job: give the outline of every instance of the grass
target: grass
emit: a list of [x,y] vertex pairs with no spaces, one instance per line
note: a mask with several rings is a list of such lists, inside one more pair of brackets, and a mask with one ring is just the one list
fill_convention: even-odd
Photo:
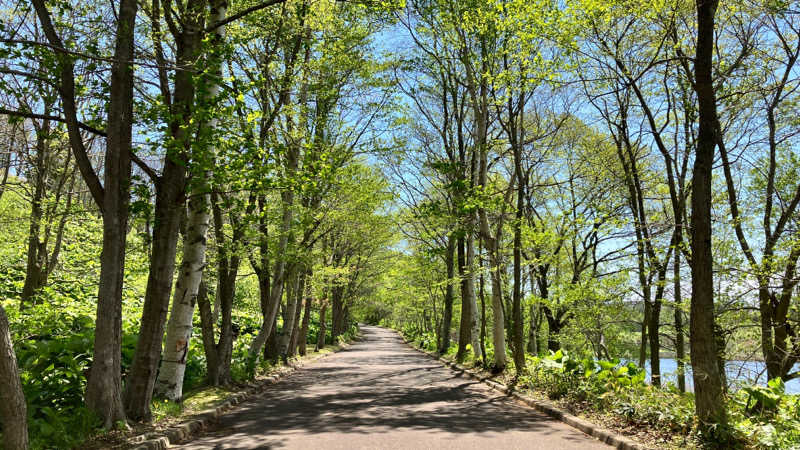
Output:
[[197,389],[185,395],[182,402],[178,402],[165,399],[158,399],[153,401],[151,407],[154,423],[159,423],[169,419],[173,419],[191,415],[205,410],[213,408],[222,403],[232,394],[239,391],[235,388],[215,387],[211,386]]

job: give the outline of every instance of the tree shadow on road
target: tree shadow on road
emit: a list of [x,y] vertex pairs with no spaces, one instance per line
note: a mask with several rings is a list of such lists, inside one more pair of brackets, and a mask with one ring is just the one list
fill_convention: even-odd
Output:
[[[502,395],[490,393],[481,385],[447,369],[405,346],[398,338],[392,339],[382,335],[379,339],[367,334],[365,341],[354,345],[346,351],[297,372],[287,379],[270,387],[261,395],[222,417],[219,426],[210,438],[212,445],[204,448],[250,448],[271,449],[280,447],[279,435],[285,433],[319,434],[323,433],[346,434],[387,433],[398,430],[420,430],[453,433],[482,433],[518,430],[562,433],[563,424],[556,431],[556,422],[532,410],[520,406]],[[212,446],[215,442],[225,447]]]

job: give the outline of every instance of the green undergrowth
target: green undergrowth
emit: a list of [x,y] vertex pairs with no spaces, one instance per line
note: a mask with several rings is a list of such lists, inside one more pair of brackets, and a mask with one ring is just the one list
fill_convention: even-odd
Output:
[[[23,389],[26,398],[31,449],[66,449],[78,447],[86,440],[97,435],[101,423],[84,406],[83,396],[93,355],[95,306],[90,290],[71,283],[46,289],[38,296],[39,302],[20,311],[18,305],[8,301],[2,302],[10,321]],[[189,393],[183,405],[157,398],[152,405],[155,420],[179,416],[187,410],[196,411],[222,398],[222,392],[217,388],[205,388],[206,365],[201,336],[197,332],[191,339],[184,382],[184,391]],[[249,347],[260,326],[258,314],[234,310],[234,321],[241,329],[234,343],[231,373],[235,385],[247,382],[276,368],[272,361],[264,361],[251,371],[246,364]],[[137,340],[139,322],[135,319],[124,319],[122,333],[122,373],[124,382],[132,360]],[[124,318],[136,318],[141,316],[141,298],[130,292],[123,304]],[[308,340],[312,349],[319,329],[318,317],[312,315]],[[342,339],[349,340],[358,332],[354,326]],[[199,318],[194,330],[200,330]]]
[[[540,356],[526,356],[526,368],[518,377],[512,377],[516,372],[510,352],[505,373],[496,378],[533,397],[547,399],[573,412],[601,422],[605,426],[642,438],[649,445],[672,448],[741,448],[764,449],[800,449],[800,395],[787,394],[781,379],[772,380],[765,386],[745,386],[726,395],[729,414],[729,426],[725,429],[713,429],[705,435],[699,435],[697,421],[694,414],[694,394],[681,392],[671,383],[659,389],[646,383],[646,372],[633,363],[624,363],[619,360],[608,361],[577,357],[563,350]],[[401,331],[406,338],[419,348],[432,352],[437,352],[435,335],[408,327]],[[484,371],[483,361],[475,361],[470,350],[462,365]],[[441,356],[446,359],[455,360],[457,346],[451,345]],[[486,344],[487,362],[492,360],[493,348]]]

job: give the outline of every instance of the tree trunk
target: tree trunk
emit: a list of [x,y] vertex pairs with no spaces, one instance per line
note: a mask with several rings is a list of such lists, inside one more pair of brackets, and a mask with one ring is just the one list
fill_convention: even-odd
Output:
[[683,316],[681,307],[682,303],[682,299],[680,275],[680,252],[676,248],[673,270],[674,298],[674,322],[676,337],[676,343],[677,377],[678,387],[681,392],[686,392],[685,359],[685,348],[683,322]]
[[[220,366],[218,383],[221,385],[227,385],[232,382],[231,371],[233,339],[234,341],[232,315],[233,301],[235,296],[236,280],[240,263],[240,257],[235,253],[231,256],[227,265],[229,268],[225,276],[219,275],[221,277],[217,294],[219,298],[221,320],[220,339],[217,346],[218,350]],[[234,233],[234,237],[233,242],[237,242],[241,237],[236,238],[238,233]],[[226,272],[218,272],[221,274]]]
[[529,324],[528,335],[527,350],[529,354],[534,355],[538,355],[538,327],[536,309],[536,305],[532,304],[529,307]]
[[486,329],[487,318],[486,315],[485,287],[484,264],[482,254],[479,258],[480,273],[479,278],[479,294],[481,305],[480,332],[481,351],[483,359],[482,360],[484,367],[488,367],[485,347]]
[[[292,331],[290,336],[287,354],[287,358],[291,358],[297,355],[297,350],[301,325],[301,317],[304,307],[304,300],[302,295],[298,292],[296,303],[296,307]],[[300,289],[301,293],[302,289]]]
[[299,273],[292,273],[289,277],[289,285],[286,291],[287,303],[286,315],[284,321],[280,339],[281,358],[286,362],[291,352],[291,340],[294,329],[295,321],[299,307],[298,304],[298,292],[300,287],[302,275]]
[[726,426],[727,416],[723,395],[722,379],[717,362],[717,349],[715,335],[711,207],[712,203],[712,172],[716,142],[716,124],[718,120],[716,109],[716,101],[712,76],[714,41],[714,19],[718,0],[697,0],[697,48],[694,66],[695,72],[695,86],[699,107],[699,122],[697,144],[692,182],[691,208],[692,296],[691,301],[690,334],[691,355],[697,414],[703,428],[708,432],[716,425]]
[[[12,162],[11,155],[11,151],[8,151],[0,168],[2,168],[3,172],[2,178],[0,180],[0,200],[1,200],[6,189],[7,184],[11,169]],[[12,124],[10,131],[10,137],[9,148],[13,148],[15,145],[15,140],[17,133],[17,128],[16,124]]]
[[649,285],[645,287],[645,297],[643,301],[643,316],[641,324],[640,337],[639,362],[639,367],[644,368],[647,360],[648,326],[650,319],[650,294]]
[[27,409],[15,355],[9,329],[9,323],[4,309],[0,304],[0,422],[3,426],[3,447],[9,450],[24,450],[28,448]]
[[549,308],[544,308],[545,314],[548,324],[548,350],[550,351],[557,352],[561,348],[559,336],[561,330],[562,324],[554,315]]
[[[311,279],[312,274],[310,268],[302,275],[297,294],[297,302],[293,330],[290,340],[289,353],[289,357],[294,357],[297,353],[299,344],[302,325],[301,320],[301,314],[305,309],[310,295]],[[308,295],[305,293],[308,291]]]
[[522,232],[521,228],[523,216],[524,200],[524,193],[527,182],[522,172],[522,158],[520,145],[514,145],[515,162],[517,177],[517,192],[516,219],[514,225],[514,242],[513,246],[514,272],[513,298],[512,313],[513,325],[512,329],[513,355],[516,373],[519,374],[523,372],[525,367],[524,334],[524,327],[522,307],[522,262],[521,258],[522,246]]
[[[529,305],[529,327],[527,349],[528,353],[537,356],[539,351],[538,339],[539,331],[538,327],[539,323],[537,322],[539,310],[539,304],[537,300],[536,302]],[[536,279],[533,266],[529,264],[528,268],[529,272],[529,280],[532,294],[534,294],[536,288],[535,283]]]
[[272,364],[277,364],[280,354],[278,342],[277,327],[277,323],[274,323],[270,334],[267,339],[263,348],[263,357],[265,361],[268,361]]
[[308,333],[310,322],[311,307],[313,302],[312,296],[308,295],[305,300],[303,316],[302,323],[300,330],[298,346],[298,353],[302,356],[306,355],[307,351],[307,347]]
[[470,320],[473,354],[476,361],[483,361],[482,343],[480,341],[480,325],[476,300],[474,275],[475,259],[475,253],[474,236],[469,232],[466,241],[466,260],[467,270],[462,287],[466,293],[467,300],[469,303]]
[[201,322],[201,328],[203,344],[203,349],[206,357],[207,371],[207,381],[209,385],[215,386],[219,385],[219,381],[220,365],[214,333],[215,325],[213,319],[212,307],[209,300],[205,280],[201,278],[201,282],[198,291],[197,301]]
[[327,302],[323,302],[321,306],[320,313],[320,325],[318,333],[316,346],[314,351],[318,351],[324,348],[325,344],[325,339],[327,331],[326,315],[327,309]]
[[36,130],[36,158],[33,170],[33,189],[29,222],[28,242],[26,272],[20,304],[20,309],[24,309],[25,305],[31,301],[38,290],[42,287],[47,255],[47,250],[41,239],[41,223],[43,219],[43,209],[42,202],[44,201],[47,182],[47,160],[49,148],[50,121],[43,121],[41,128]]
[[494,350],[492,368],[493,372],[502,372],[507,364],[506,355],[505,328],[505,318],[503,302],[501,271],[497,255],[498,248],[488,250],[491,267],[490,276],[492,287],[491,305],[493,314],[492,339]]
[[168,159],[163,176],[156,189],[155,222],[153,233],[153,248],[150,263],[150,268],[137,344],[127,382],[125,394],[125,406],[129,419],[148,422],[151,418],[150,406],[158,365],[160,360],[165,324],[174,274],[178,236],[183,209],[185,168],[179,164]]
[[180,400],[182,396],[183,380],[192,332],[192,326],[195,306],[205,264],[206,246],[210,217],[210,199],[209,186],[205,181],[211,174],[203,174],[203,180],[199,189],[189,202],[189,215],[183,249],[183,260],[173,296],[173,305],[168,326],[161,366],[155,388],[156,394],[172,400]]
[[337,337],[344,333],[345,329],[345,308],[343,296],[343,286],[334,286],[332,290],[331,307],[332,305],[332,323],[331,336],[334,343]]
[[[293,206],[294,193],[290,190],[285,190],[281,195],[283,203],[283,213],[281,227],[281,236],[276,254],[281,255],[277,258],[273,272],[273,277],[270,294],[268,315],[263,318],[262,327],[251,345],[248,358],[251,361],[247,364],[254,365],[263,345],[271,332],[280,306],[285,276],[284,272],[286,267],[285,255],[289,240],[289,233],[293,218]],[[292,174],[297,168],[297,161],[298,155],[296,151],[289,151],[291,161],[288,164]]]
[[466,274],[465,241],[464,237],[459,237],[457,247],[458,269],[461,282],[461,314],[459,328],[459,335],[458,348],[456,358],[459,362],[463,361],[466,356],[467,348],[472,338],[472,327],[470,321],[472,314],[470,310],[470,303],[467,297],[467,291],[465,286]]
[[447,276],[447,280],[444,303],[444,308],[441,325],[440,338],[439,353],[442,354],[446,353],[450,346],[450,332],[452,324],[452,319],[454,295],[454,291],[453,280],[455,273],[454,253],[457,240],[451,233],[448,238],[446,253],[445,257]]
[[[155,215],[149,273],[138,340],[125,393],[125,406],[130,419],[148,422],[151,418],[150,406],[161,353],[161,347],[174,276],[177,245],[185,198],[188,148],[190,148],[191,128],[187,126],[196,109],[195,80],[192,70],[178,70],[175,75],[173,113],[169,126],[171,137],[176,145],[172,152],[165,157],[162,174],[156,185]],[[190,17],[192,22],[184,25],[184,30],[176,37],[178,41],[176,58],[180,67],[195,67],[203,34],[193,30],[201,21],[201,17]],[[206,4],[202,2],[196,2],[186,15],[198,14]],[[224,7],[213,11],[212,22],[216,22],[225,11]],[[209,92],[218,91],[219,87],[213,83]]]
[[650,314],[648,326],[649,330],[650,363],[651,375],[651,385],[661,387],[660,354],[660,317],[664,288],[666,280],[664,276],[665,272],[662,271],[659,275],[659,280],[657,285],[656,292]]
[[[201,285],[198,297],[198,302],[200,309],[204,348],[206,354],[208,369],[208,380],[210,385],[217,386],[229,384],[232,380],[230,371],[233,341],[234,337],[233,332],[232,311],[236,280],[240,263],[239,253],[233,249],[228,248],[223,230],[223,217],[216,193],[211,192],[211,205],[217,249],[217,285],[215,303],[220,305],[220,314],[222,318],[219,333],[219,341],[215,343],[214,331],[215,323],[211,304],[206,295],[205,284]],[[233,227],[233,235],[230,244],[236,244],[242,239],[244,230],[241,224],[234,222]]]
[[[114,59],[110,76],[110,100],[107,125],[107,140],[104,170],[105,177],[100,205],[103,219],[103,241],[93,359],[87,382],[85,400],[88,408],[97,414],[106,429],[126,420],[122,401],[121,368],[122,289],[123,285],[126,242],[129,212],[133,113],[133,68],[130,62],[134,60],[134,33],[137,5],[136,0],[121,0],[119,4]],[[62,105],[67,116],[75,116],[74,98],[67,95],[70,91],[74,94],[74,78],[69,89],[62,89]],[[87,154],[75,151],[81,136],[73,124],[70,139],[77,161],[86,158]],[[90,169],[84,165],[81,170],[85,180],[91,187],[96,179],[88,176]],[[43,3],[36,0],[37,11],[44,8]]]
[[[207,237],[211,211],[210,183],[212,174],[208,165],[213,159],[213,146],[208,156],[200,150],[193,152],[193,195],[189,201],[189,216],[186,222],[186,230],[183,249],[183,260],[173,296],[172,312],[168,323],[164,354],[155,387],[156,393],[171,400],[180,400],[183,396],[183,379],[186,368],[186,360],[192,335],[192,323],[195,305],[206,262]],[[218,23],[227,16],[227,0],[213,2],[210,20],[212,24]],[[206,100],[215,99],[219,93],[220,85],[212,80],[209,87]],[[225,37],[225,25],[214,29],[214,44],[220,45]],[[212,324],[217,322],[219,311],[216,301]],[[212,118],[207,127],[213,130],[217,125],[217,118]],[[209,61],[218,67],[219,61]],[[215,70],[217,76],[221,71]]]

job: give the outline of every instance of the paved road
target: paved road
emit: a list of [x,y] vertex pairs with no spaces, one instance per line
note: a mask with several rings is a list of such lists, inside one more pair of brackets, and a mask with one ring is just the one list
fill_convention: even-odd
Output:
[[458,374],[405,345],[396,333],[382,328],[365,326],[361,329],[365,339],[342,351],[307,366],[221,417],[218,428],[181,447],[188,449],[307,449],[311,450],[392,449],[559,449],[606,449],[610,447],[566,425],[518,404],[474,381]]

